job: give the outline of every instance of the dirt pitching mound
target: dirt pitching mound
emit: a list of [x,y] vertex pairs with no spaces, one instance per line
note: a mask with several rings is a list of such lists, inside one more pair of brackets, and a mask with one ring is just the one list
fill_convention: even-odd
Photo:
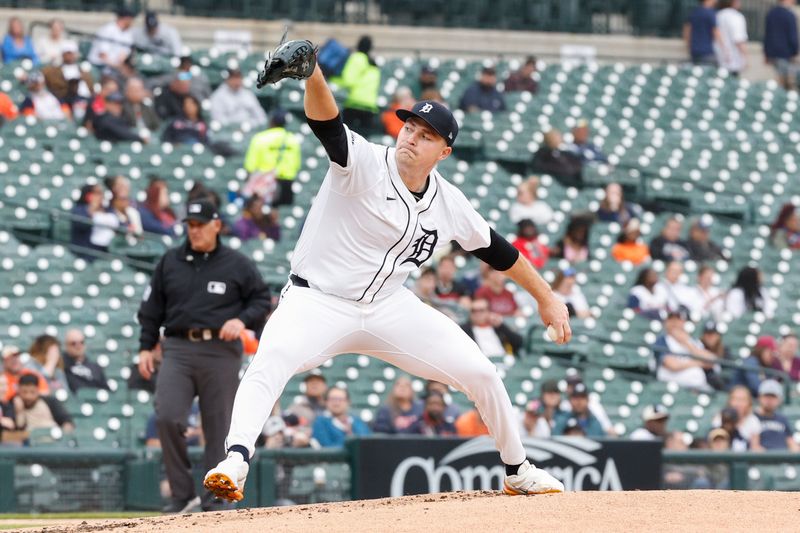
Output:
[[226,533],[252,533],[256,531],[306,532],[446,532],[471,533],[481,531],[593,531],[744,531],[796,531],[800,520],[800,498],[797,494],[777,492],[697,491],[653,491],[649,492],[580,492],[524,497],[509,497],[496,492],[463,492],[374,500],[260,509],[246,509],[222,512],[123,520],[108,520],[41,528],[41,532],[85,533],[99,531],[157,533],[196,531],[222,531]]

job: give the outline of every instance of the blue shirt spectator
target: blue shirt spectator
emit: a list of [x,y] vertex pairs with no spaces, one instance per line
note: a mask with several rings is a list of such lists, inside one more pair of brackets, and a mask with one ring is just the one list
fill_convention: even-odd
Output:
[[3,61],[7,63],[24,59],[29,59],[33,61],[35,67],[40,64],[38,56],[33,46],[32,40],[24,34],[24,27],[20,19],[16,17],[12,17],[9,21],[8,32],[3,41],[1,50]]
[[793,439],[791,426],[787,418],[778,412],[783,399],[783,386],[777,381],[769,379],[762,382],[759,388],[759,407],[756,414],[761,426],[761,430],[757,442],[753,447],[757,450],[761,449],[770,450],[788,450],[794,452],[800,451],[800,447]]
[[347,437],[352,436],[366,435],[370,434],[370,430],[365,422],[349,414],[350,401],[348,392],[344,388],[332,387],[326,393],[326,403],[327,411],[325,415],[317,417],[312,426],[312,435],[322,447],[342,447]]
[[584,383],[577,383],[574,387],[569,399],[571,410],[558,412],[555,416],[552,436],[562,435],[573,420],[582,429],[584,434],[588,437],[604,437],[606,434],[600,422],[591,412],[589,408],[588,390]]
[[497,89],[497,80],[495,68],[489,67],[483,67],[480,78],[467,88],[461,99],[459,108],[467,112],[471,112],[488,111],[492,112],[503,111],[507,108],[502,95]]
[[766,58],[771,61],[778,59],[790,59],[798,54],[798,30],[796,16],[786,5],[792,2],[783,2],[771,8],[766,17],[763,49]]
[[697,64],[707,64],[716,65],[716,58],[714,52],[714,41],[718,39],[718,32],[716,18],[716,12],[713,8],[715,0],[702,0],[700,5],[694,8],[689,15],[684,26],[684,38],[688,46],[692,61]]

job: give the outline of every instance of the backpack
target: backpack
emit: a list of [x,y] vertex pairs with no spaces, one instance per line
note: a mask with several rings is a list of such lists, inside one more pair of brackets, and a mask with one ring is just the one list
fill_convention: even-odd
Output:
[[340,75],[351,52],[336,39],[331,38],[321,47],[318,53],[317,61],[323,73],[327,77],[336,76]]

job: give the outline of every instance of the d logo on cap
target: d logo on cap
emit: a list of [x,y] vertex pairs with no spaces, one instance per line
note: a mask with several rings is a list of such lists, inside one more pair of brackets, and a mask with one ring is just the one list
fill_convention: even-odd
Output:
[[433,108],[432,104],[428,103],[427,102],[420,110],[420,112],[425,113],[429,113],[432,109]]

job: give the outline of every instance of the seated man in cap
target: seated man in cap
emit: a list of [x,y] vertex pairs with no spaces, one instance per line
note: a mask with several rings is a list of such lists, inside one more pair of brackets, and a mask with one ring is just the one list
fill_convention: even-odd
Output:
[[237,125],[247,123],[253,126],[261,126],[267,123],[266,113],[253,92],[249,89],[243,87],[243,79],[241,71],[237,68],[230,68],[226,70],[227,76],[225,80],[211,95],[211,107],[210,111],[211,119],[217,121],[223,126],[233,124]]
[[710,217],[706,221],[702,216],[692,223],[689,232],[689,237],[686,243],[690,256],[690,259],[698,263],[707,262],[713,262],[721,259],[728,260],[720,247],[710,239]]
[[475,82],[467,88],[461,99],[459,108],[467,112],[471,112],[488,111],[492,112],[505,111],[506,107],[505,101],[502,95],[497,88],[497,80],[495,68],[486,66],[482,70],[480,76]]
[[800,447],[793,437],[792,425],[784,415],[778,412],[784,397],[783,387],[779,382],[769,378],[760,384],[758,400],[759,405],[756,411],[756,415],[761,423],[761,433],[755,437],[752,447],[754,451],[775,450],[787,450],[793,452],[800,452]]
[[550,438],[551,433],[551,429],[549,424],[543,415],[543,406],[539,400],[533,399],[526,404],[524,412],[521,417],[521,426],[520,432],[523,437]]
[[68,105],[59,101],[46,87],[44,77],[40,71],[33,71],[28,76],[27,83],[28,93],[20,107],[20,112],[25,116],[33,116],[40,120],[48,120],[59,121],[71,119],[71,113]]
[[183,48],[180,36],[177,30],[171,26],[159,22],[157,14],[153,11],[147,11],[144,20],[144,26],[132,29],[133,38],[133,42],[136,48],[146,52],[168,56],[180,56]]
[[654,440],[667,438],[667,425],[669,418],[669,413],[666,407],[660,404],[655,404],[646,406],[642,414],[642,418],[644,426],[636,429],[628,436],[632,440]]
[[583,432],[588,437],[605,437],[606,433],[598,420],[591,412],[589,408],[589,394],[588,389],[584,383],[576,383],[569,397],[570,410],[561,412],[556,416],[555,425],[552,432],[553,435],[565,435],[570,421],[574,419]]
[[686,330],[687,313],[683,309],[670,311],[664,323],[664,333],[658,337],[654,346],[655,355],[658,362],[657,380],[676,383],[680,386],[701,391],[712,391],[707,379],[706,370],[712,369],[716,361],[716,356],[703,348],[701,343],[696,339],[692,338]]
[[591,141],[590,135],[589,122],[582,118],[572,130],[573,142],[568,145],[568,150],[582,158],[583,164],[590,163],[608,163],[608,158],[599,147]]
[[135,15],[135,13],[125,6],[117,10],[115,21],[106,24],[97,31],[87,59],[94,65],[100,67],[109,67],[113,69],[120,69],[130,56],[133,43],[133,36],[131,28]]
[[124,141],[136,141],[147,143],[150,138],[142,137],[132,128],[128,124],[122,116],[124,98],[121,93],[115,92],[106,97],[105,102],[105,113],[99,115],[93,120],[95,136],[100,140],[105,140],[113,142]]

